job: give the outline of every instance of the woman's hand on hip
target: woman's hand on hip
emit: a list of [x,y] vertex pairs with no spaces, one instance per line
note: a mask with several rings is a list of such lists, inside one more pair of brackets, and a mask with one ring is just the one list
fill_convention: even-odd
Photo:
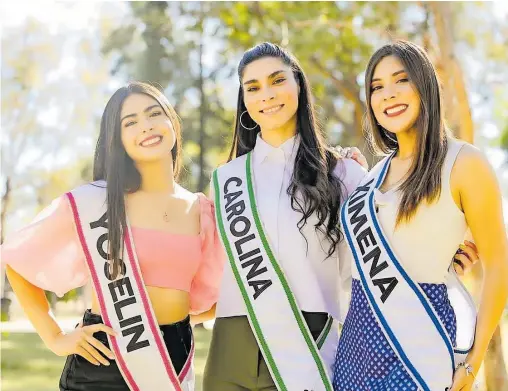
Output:
[[102,331],[112,336],[118,335],[113,329],[103,324],[97,324],[86,326],[79,325],[72,332],[65,334],[60,334],[55,337],[48,346],[53,352],[59,356],[67,356],[73,354],[78,354],[94,365],[110,365],[108,361],[99,353],[101,352],[110,359],[114,359],[113,352],[97,339],[93,337],[94,333]]
[[462,276],[466,273],[470,271],[473,267],[479,260],[479,254],[476,245],[472,242],[465,240],[463,244],[460,245],[454,257],[453,266],[458,275]]

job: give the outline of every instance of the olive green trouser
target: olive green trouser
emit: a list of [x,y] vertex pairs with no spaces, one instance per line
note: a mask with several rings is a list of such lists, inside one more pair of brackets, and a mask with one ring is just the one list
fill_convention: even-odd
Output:
[[[211,343],[204,372],[203,391],[273,391],[277,390],[246,316],[236,316],[238,317],[217,318],[214,326]],[[323,329],[327,319],[327,314],[314,314],[304,313],[304,317],[314,339],[318,336]]]
[[270,373],[259,349],[257,343],[246,316],[224,318],[217,318],[214,326],[212,339],[204,372],[203,391],[276,391],[277,389],[271,377]]

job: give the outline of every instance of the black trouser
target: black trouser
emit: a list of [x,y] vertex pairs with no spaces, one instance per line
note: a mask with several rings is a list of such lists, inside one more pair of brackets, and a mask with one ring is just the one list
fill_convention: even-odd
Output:
[[[214,327],[210,348],[204,373],[203,386],[203,391],[273,391],[277,390],[246,316],[235,316],[237,317],[217,318]],[[316,341],[324,328],[328,319],[328,314],[303,312],[304,318],[314,339]]]
[[[118,368],[115,360],[110,360],[105,357],[111,365],[107,366],[103,365],[97,366],[91,363],[81,356],[76,354],[68,356],[61,376],[59,385],[60,391],[130,391]],[[175,370],[179,374],[185,363],[191,349],[192,333],[189,316],[187,318],[179,322],[172,324],[159,326],[162,332],[165,344]],[[93,314],[88,309],[83,316],[83,326],[103,323],[101,316]],[[96,332],[93,336],[109,348],[109,345],[106,333],[102,332]],[[150,363],[146,363],[147,369],[149,372]]]

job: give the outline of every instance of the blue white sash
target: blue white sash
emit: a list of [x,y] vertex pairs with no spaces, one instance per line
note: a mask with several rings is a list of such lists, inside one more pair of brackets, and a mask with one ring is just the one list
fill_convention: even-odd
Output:
[[332,391],[329,369],[326,363],[332,362],[338,339],[336,322],[330,317],[321,335],[314,341],[283,271],[272,251],[257,210],[251,168],[251,153],[232,161],[216,170],[213,175],[216,218],[222,241],[230,262],[231,267],[245,303],[249,322],[278,391]]
[[471,298],[455,274],[451,266],[448,281],[449,297],[457,316],[457,348],[454,348],[443,324],[418,283],[412,280],[396,257],[387,240],[379,223],[375,210],[374,190],[382,184],[393,155],[378,164],[367,176],[344,204],[341,210],[341,220],[349,246],[352,251],[361,282],[371,308],[386,338],[417,385],[419,389],[427,391],[441,391],[451,386],[455,368],[466,356],[473,344],[476,320],[476,310]]
[[157,390],[180,391],[194,391],[194,373],[193,369],[194,341],[187,360],[180,374],[176,374],[150,302],[141,274],[131,234],[130,226],[127,221],[127,230],[124,234],[124,244],[125,252],[121,261],[121,273],[116,279],[112,277],[109,270],[108,239],[108,226],[106,210],[106,183],[102,181],[82,186],[67,194],[73,214],[76,227],[99,303],[101,315],[105,324],[118,332],[117,336],[107,335],[119,369],[131,391],[152,391]]

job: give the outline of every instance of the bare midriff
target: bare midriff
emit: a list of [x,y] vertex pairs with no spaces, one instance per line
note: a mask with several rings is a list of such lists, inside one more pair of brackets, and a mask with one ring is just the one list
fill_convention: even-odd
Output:
[[[146,286],[147,292],[158,323],[160,325],[165,325],[178,322],[186,318],[189,313],[189,306],[190,304],[189,293],[181,290],[165,288]],[[93,314],[101,314],[98,300],[94,289],[94,293],[92,296],[92,304],[91,309]]]

